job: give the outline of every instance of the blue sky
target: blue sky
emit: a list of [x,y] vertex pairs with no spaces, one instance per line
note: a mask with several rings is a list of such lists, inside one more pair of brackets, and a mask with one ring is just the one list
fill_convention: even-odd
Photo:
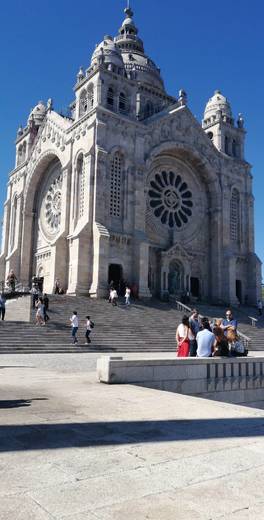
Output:
[[[146,51],[161,68],[168,92],[175,96],[182,87],[187,91],[190,108],[198,119],[202,119],[204,107],[209,98],[217,88],[230,100],[235,118],[240,111],[244,114],[247,133],[246,146],[246,158],[253,166],[255,203],[256,251],[260,258],[264,260],[263,210],[262,205],[264,186],[264,164],[263,160],[264,136],[263,124],[264,118],[264,79],[263,56],[264,52],[263,33],[264,4],[262,0],[223,0],[219,3],[206,0],[187,0],[183,1],[169,0],[131,0],[135,20],[145,44]],[[125,0],[101,0],[97,2],[86,0],[47,0],[45,2],[10,0],[1,5],[0,58],[1,72],[0,125],[0,207],[3,208],[8,172],[14,167],[14,141],[19,124],[25,124],[30,110],[40,99],[54,98],[55,110],[65,109],[73,98],[73,87],[79,66],[88,66],[95,44],[100,42],[105,34],[116,35],[124,16]]]

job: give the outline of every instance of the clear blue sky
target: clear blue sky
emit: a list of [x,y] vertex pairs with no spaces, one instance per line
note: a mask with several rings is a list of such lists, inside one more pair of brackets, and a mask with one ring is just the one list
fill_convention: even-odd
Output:
[[[264,0],[224,0],[217,2],[206,0],[131,0],[135,15],[135,20],[145,44],[146,51],[161,68],[168,92],[175,96],[182,87],[187,91],[190,107],[197,118],[201,120],[205,104],[216,88],[230,99],[234,116],[239,112],[243,113],[248,134],[246,142],[246,158],[253,166],[255,203],[256,251],[260,258],[264,261],[264,237],[262,228],[263,216],[264,166],[263,156],[264,146],[264,70],[263,65],[264,47],[263,32]],[[73,98],[72,88],[80,65],[87,67],[95,44],[101,41],[105,34],[116,35],[123,19],[126,0],[100,0],[96,2],[89,0],[47,0],[41,3],[34,0],[10,0],[1,4],[0,53],[1,77],[0,120],[0,207],[3,208],[8,172],[14,167],[14,141],[19,124],[25,124],[30,110],[40,99],[46,100],[50,97],[54,98],[55,110],[66,108]]]

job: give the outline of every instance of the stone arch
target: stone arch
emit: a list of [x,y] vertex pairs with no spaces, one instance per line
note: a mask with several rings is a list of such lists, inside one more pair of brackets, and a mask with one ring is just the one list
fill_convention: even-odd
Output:
[[62,155],[57,151],[49,150],[40,155],[40,156],[28,173],[27,180],[25,188],[24,203],[24,211],[29,212],[33,212],[35,203],[35,194],[41,183],[43,174],[47,167],[55,160],[59,160],[63,169],[67,165],[63,165],[63,160]]
[[219,180],[208,159],[200,154],[199,151],[195,150],[184,143],[177,143],[170,140],[153,147],[146,159],[146,171],[149,172],[153,164],[154,160],[165,155],[179,159],[188,164],[200,173],[201,178],[207,186],[209,192],[214,194],[221,191]]
[[[42,226],[37,226],[36,212],[40,210],[39,201],[40,192],[45,183],[45,173],[54,163],[58,162],[61,168],[60,189],[60,199],[66,201],[67,200],[66,193],[68,183],[69,175],[65,175],[66,170],[71,164],[62,160],[63,155],[58,151],[48,150],[40,155],[38,159],[32,166],[28,173],[24,194],[23,215],[20,270],[22,282],[26,284],[30,283],[35,265],[36,258],[40,259],[41,252],[37,249],[36,240]],[[63,202],[60,202],[61,206],[61,211],[60,218],[62,223],[57,232],[52,236],[46,238],[46,249],[49,254],[48,259],[50,276],[45,278],[45,292],[51,292],[52,290],[55,276],[59,276],[66,288],[67,284],[67,249],[68,245],[65,239],[67,233],[68,221],[68,213],[63,206]]]

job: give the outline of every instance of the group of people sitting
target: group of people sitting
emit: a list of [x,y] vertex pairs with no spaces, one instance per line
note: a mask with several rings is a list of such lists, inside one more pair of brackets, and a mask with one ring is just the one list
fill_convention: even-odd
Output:
[[226,317],[223,319],[216,319],[211,323],[207,317],[199,318],[198,311],[194,309],[190,317],[183,315],[182,322],[176,329],[177,357],[200,357],[223,356],[227,357],[232,356],[247,356],[247,350],[239,339],[237,332],[237,321],[233,317],[230,308],[226,312]]

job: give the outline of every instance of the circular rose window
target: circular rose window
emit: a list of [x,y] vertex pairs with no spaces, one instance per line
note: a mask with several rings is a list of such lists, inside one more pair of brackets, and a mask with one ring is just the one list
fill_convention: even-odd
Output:
[[175,227],[180,228],[187,223],[192,214],[192,209],[193,205],[192,198],[192,194],[188,187],[187,183],[183,181],[182,177],[172,171],[162,171],[161,173],[157,173],[150,182],[150,188],[148,192],[149,198],[149,203],[155,216],[160,219],[161,223],[170,227],[171,228]]
[[61,165],[56,162],[51,165],[45,172],[45,181],[39,195],[39,225],[46,239],[53,240],[60,231],[61,225],[62,199],[62,184],[63,180],[61,168]]
[[44,205],[45,207],[45,216],[46,224],[49,228],[49,231],[53,233],[58,231],[60,227],[61,217],[61,197],[62,179],[61,175],[56,179],[54,180],[48,189],[45,199]]

